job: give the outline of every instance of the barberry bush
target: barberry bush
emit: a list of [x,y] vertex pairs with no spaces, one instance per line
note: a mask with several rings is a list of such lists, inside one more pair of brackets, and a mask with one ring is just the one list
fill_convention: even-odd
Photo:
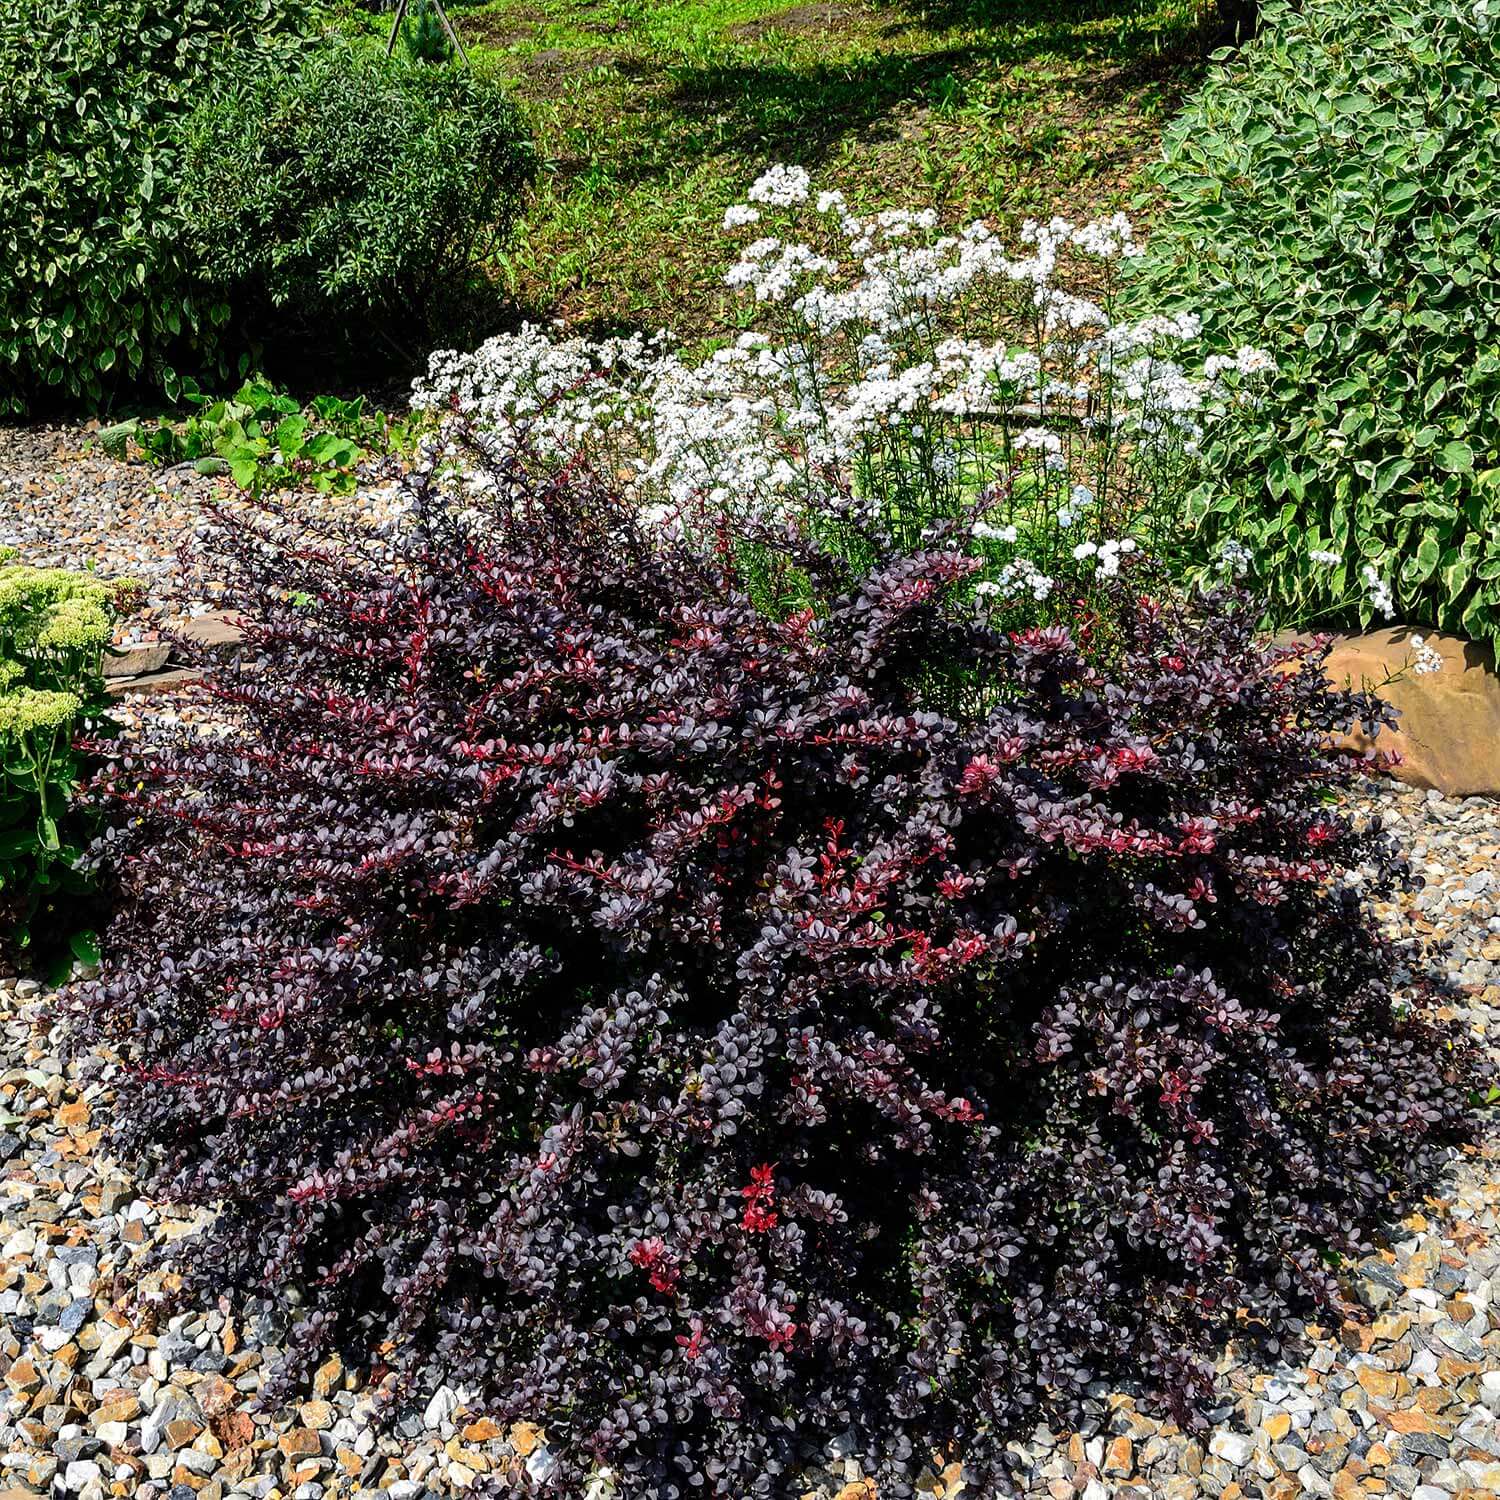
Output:
[[1393,1004],[1393,957],[1365,905],[1404,874],[1379,824],[1346,816],[1334,795],[1361,773],[1329,732],[1380,705],[1328,689],[1315,647],[1260,644],[1252,604],[1228,594],[1196,613],[1150,597],[1129,561],[1117,578],[1114,622],[998,633],[964,596],[976,569],[959,522],[911,553],[887,548],[861,579],[804,558],[824,606],[775,618],[748,603],[733,556],[641,531],[633,510],[565,475],[534,482],[515,466],[472,475],[451,500],[437,477],[420,478],[400,537],[230,527],[216,541],[251,624],[241,661],[211,670],[224,737],[157,736],[124,752],[95,788],[120,819],[106,845],[123,898],[101,978],[78,996],[79,1034],[125,1060],[112,1141],[159,1195],[219,1209],[211,1230],[171,1248],[192,1294],[281,1304],[293,1319],[279,1389],[288,1390],[330,1350],[390,1365],[410,1392],[444,1379],[546,1429],[550,1459],[522,1483],[574,1496],[605,1466],[622,1496],[795,1496],[804,1465],[837,1438],[889,1496],[908,1496],[935,1452],[961,1454],[981,1495],[1006,1491],[1004,1443],[1037,1419],[1065,1420],[1094,1380],[1142,1376],[1183,1421],[1210,1399],[1214,1345],[1229,1329],[1279,1338],[1296,1311],[1340,1302],[1338,1270],[1464,1132],[1473,1060],[1427,1006]]

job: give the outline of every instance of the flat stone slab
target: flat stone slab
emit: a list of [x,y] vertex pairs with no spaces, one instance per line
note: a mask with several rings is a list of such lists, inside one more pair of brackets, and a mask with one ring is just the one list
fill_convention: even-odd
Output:
[[103,664],[103,675],[107,679],[133,678],[160,671],[166,664],[171,654],[172,646],[170,640],[126,645],[105,656]]
[[201,672],[192,668],[170,668],[137,677],[109,679],[106,684],[107,691],[113,697],[143,697],[169,692],[201,680]]
[[196,617],[185,622],[176,633],[191,644],[211,649],[240,643],[244,637],[244,629],[237,615],[219,614]]

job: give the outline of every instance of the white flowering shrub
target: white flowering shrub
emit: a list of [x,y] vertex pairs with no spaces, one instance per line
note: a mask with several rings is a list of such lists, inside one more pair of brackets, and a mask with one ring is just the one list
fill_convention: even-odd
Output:
[[1123,322],[1114,311],[1119,264],[1139,252],[1124,216],[1082,225],[1059,218],[1023,227],[1019,252],[1006,248],[982,221],[945,234],[931,211],[857,214],[838,191],[816,191],[803,168],[774,166],[724,218],[743,246],[725,279],[752,303],[752,330],[701,359],[689,359],[663,335],[593,341],[533,326],[489,341],[473,353],[438,352],[414,391],[417,408],[458,414],[492,446],[550,465],[586,463],[624,488],[656,521],[678,528],[702,524],[706,515],[792,521],[837,545],[844,529],[872,526],[909,544],[937,521],[961,519],[988,564],[975,592],[982,606],[1030,617],[1060,589],[1075,597],[1137,550],[1165,557],[1176,548],[1180,500],[1206,429],[1234,402],[1250,398],[1272,363],[1251,347],[1186,370],[1174,354],[1201,330],[1191,313]]

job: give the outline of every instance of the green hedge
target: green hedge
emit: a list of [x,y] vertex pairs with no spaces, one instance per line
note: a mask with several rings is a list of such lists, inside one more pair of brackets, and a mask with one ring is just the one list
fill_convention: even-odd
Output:
[[79,866],[89,826],[72,801],[81,766],[73,742],[79,725],[100,719],[105,703],[101,665],[118,611],[128,605],[134,586],[107,583],[91,574],[27,567],[16,562],[13,550],[0,548],[0,964],[52,957],[71,941],[75,956],[90,957],[83,933],[87,881]]
[[373,317],[391,327],[431,326],[469,281],[476,262],[509,231],[536,162],[518,111],[500,81],[460,68],[420,65],[355,52],[337,42],[306,55],[294,69],[253,74],[240,85],[204,98],[185,124],[181,205],[193,258],[202,276],[237,304],[259,309],[258,324],[300,326],[325,341],[339,338],[341,320],[358,331]]
[[[1370,565],[1393,585],[1399,616],[1492,641],[1500,637],[1500,26],[1469,0],[1320,0],[1300,6],[1267,0],[1259,38],[1217,71],[1172,127],[1157,178],[1167,203],[1145,267],[1147,300],[1157,306],[1199,310],[1217,347],[1258,344],[1281,364],[1271,401],[1223,430],[1206,450],[1210,473],[1191,500],[1206,567],[1228,537],[1249,548],[1255,574],[1281,620],[1372,615],[1361,574]],[[1312,559],[1312,552],[1338,553],[1337,566]]]
[[171,130],[229,56],[268,60],[306,24],[302,7],[281,0],[4,0],[0,13],[0,413],[25,410],[43,392],[98,405],[116,385],[150,379],[172,387],[174,354],[186,352],[200,364],[208,360],[227,309],[190,279],[173,201],[177,156]]
[[390,62],[323,36],[302,0],[5,0],[0,12],[0,414],[29,411],[50,400],[99,407],[129,388],[156,387],[175,397],[182,372],[212,378],[291,327],[316,334],[317,348],[369,348],[394,323],[435,325],[465,291],[473,265],[512,225],[535,161],[522,122],[501,84],[461,69]]

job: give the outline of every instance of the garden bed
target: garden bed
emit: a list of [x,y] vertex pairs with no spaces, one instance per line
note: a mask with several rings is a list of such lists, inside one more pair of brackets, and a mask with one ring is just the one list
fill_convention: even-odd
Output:
[[[8,1398],[0,1431],[0,1497],[28,1500],[49,1490],[69,1495],[324,1497],[383,1492],[398,1500],[454,1494],[529,1462],[537,1473],[548,1465],[543,1435],[526,1424],[504,1433],[447,1391],[406,1402],[389,1431],[372,1425],[369,1373],[325,1365],[309,1402],[271,1412],[257,1409],[257,1391],[281,1348],[276,1327],[232,1322],[212,1308],[161,1317],[162,1275],[141,1270],[151,1248],[190,1232],[193,1220],[145,1198],[97,1152],[113,1093],[114,1066],[98,1054],[67,1060],[38,985],[6,981],[0,994],[0,1370]],[[1389,1246],[1348,1279],[1368,1315],[1339,1332],[1308,1326],[1305,1344],[1266,1364],[1231,1349],[1220,1365],[1226,1394],[1212,1431],[1194,1439],[1139,1407],[1131,1392],[1099,1389],[1081,1431],[1036,1434],[1020,1448],[1022,1493],[1032,1497],[1137,1500],[1394,1494],[1421,1500],[1479,1500],[1500,1486],[1500,1139],[1493,1127],[1481,1150],[1458,1161],[1417,1213],[1392,1230]],[[1453,1011],[1492,1046],[1500,1027],[1500,805],[1462,802],[1388,785],[1369,800],[1396,827],[1427,887],[1381,909],[1388,925],[1453,941],[1446,965]],[[805,1488],[820,1499],[862,1500],[869,1493],[835,1457]],[[933,1475],[933,1495],[961,1494]]]
[[[224,480],[196,473],[190,463],[167,468],[111,457],[98,446],[99,422],[60,426],[0,426],[0,544],[17,547],[27,562],[36,567],[91,568],[108,578],[133,578],[145,586],[141,606],[121,624],[116,643],[123,648],[156,646],[191,622],[217,615],[222,609],[222,583],[206,574],[191,545],[199,529],[211,520],[214,507],[242,511],[245,497]],[[400,510],[395,491],[363,485],[357,495],[313,495],[312,504],[322,513],[335,513],[373,525],[383,524]]]

